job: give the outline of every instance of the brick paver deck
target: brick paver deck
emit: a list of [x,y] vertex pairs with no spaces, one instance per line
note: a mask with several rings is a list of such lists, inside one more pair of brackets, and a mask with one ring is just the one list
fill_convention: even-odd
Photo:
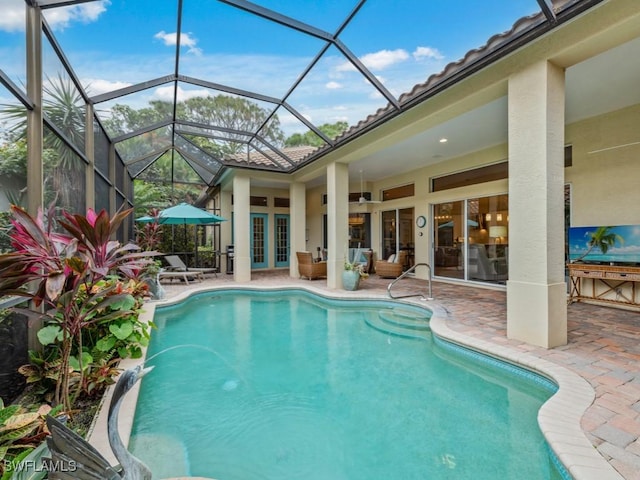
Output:
[[[506,338],[506,292],[433,281],[434,303],[438,304],[448,312],[446,323],[451,330],[482,340],[522,351],[569,369],[588,381],[595,391],[595,399],[582,417],[581,426],[587,437],[604,458],[627,480],[640,480],[640,314],[632,311],[584,304],[573,304],[568,307],[568,345],[546,350]],[[287,271],[253,273],[251,285],[282,285],[300,284],[330,291],[323,280],[308,281],[289,277]],[[168,297],[193,287],[233,284],[233,276],[222,274],[217,277],[187,286],[165,285]],[[385,294],[389,280],[381,279],[374,275],[360,283],[360,293],[373,294]],[[427,293],[426,281],[407,278],[398,283],[396,293],[421,291]]]

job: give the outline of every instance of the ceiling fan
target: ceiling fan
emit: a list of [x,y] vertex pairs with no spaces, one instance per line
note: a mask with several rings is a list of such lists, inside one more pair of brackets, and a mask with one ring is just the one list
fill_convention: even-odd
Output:
[[360,196],[357,202],[350,202],[348,203],[355,204],[374,204],[381,203],[380,201],[372,200],[367,199],[364,195],[363,170],[360,170]]

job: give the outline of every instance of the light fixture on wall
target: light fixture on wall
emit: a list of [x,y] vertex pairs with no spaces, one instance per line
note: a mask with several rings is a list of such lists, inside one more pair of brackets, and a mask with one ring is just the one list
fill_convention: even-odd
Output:
[[501,213],[497,213],[496,217],[496,221],[500,222],[501,220],[502,222],[502,215]]
[[489,229],[489,237],[494,238],[496,239],[496,243],[501,243],[501,239],[507,236],[507,227],[505,226],[496,225],[494,226],[490,226]]
[[486,222],[490,222],[492,218],[492,217],[491,213],[487,213],[486,215],[485,213],[485,220]]
[[362,225],[365,223],[365,219],[364,215],[356,214],[351,214],[349,215],[349,219],[348,221],[350,226],[357,225]]

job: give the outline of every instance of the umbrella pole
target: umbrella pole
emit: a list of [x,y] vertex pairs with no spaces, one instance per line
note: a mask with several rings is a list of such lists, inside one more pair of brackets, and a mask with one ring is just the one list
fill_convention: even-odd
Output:
[[196,223],[194,226],[194,241],[195,249],[194,262],[194,266],[198,266],[199,265],[198,258],[198,226]]

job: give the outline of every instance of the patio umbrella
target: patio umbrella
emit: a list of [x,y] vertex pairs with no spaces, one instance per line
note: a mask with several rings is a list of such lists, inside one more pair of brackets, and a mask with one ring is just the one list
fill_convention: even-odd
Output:
[[185,224],[207,225],[226,221],[226,219],[210,213],[186,203],[181,203],[177,205],[163,210],[159,213],[159,223],[165,225],[178,225]]
[[[217,215],[205,211],[201,209],[186,203],[182,203],[168,208],[161,211],[157,218],[158,223],[162,225],[184,225],[186,238],[186,224],[203,225],[208,225],[226,221],[226,219]],[[144,223],[148,223],[156,221],[156,217],[144,216],[135,220]],[[197,247],[196,249],[196,263],[197,261]]]
[[[438,226],[438,228],[452,228],[454,225],[454,220],[447,222]],[[473,227],[477,227],[478,225],[479,224],[475,221],[470,219],[467,219],[467,225]]]

